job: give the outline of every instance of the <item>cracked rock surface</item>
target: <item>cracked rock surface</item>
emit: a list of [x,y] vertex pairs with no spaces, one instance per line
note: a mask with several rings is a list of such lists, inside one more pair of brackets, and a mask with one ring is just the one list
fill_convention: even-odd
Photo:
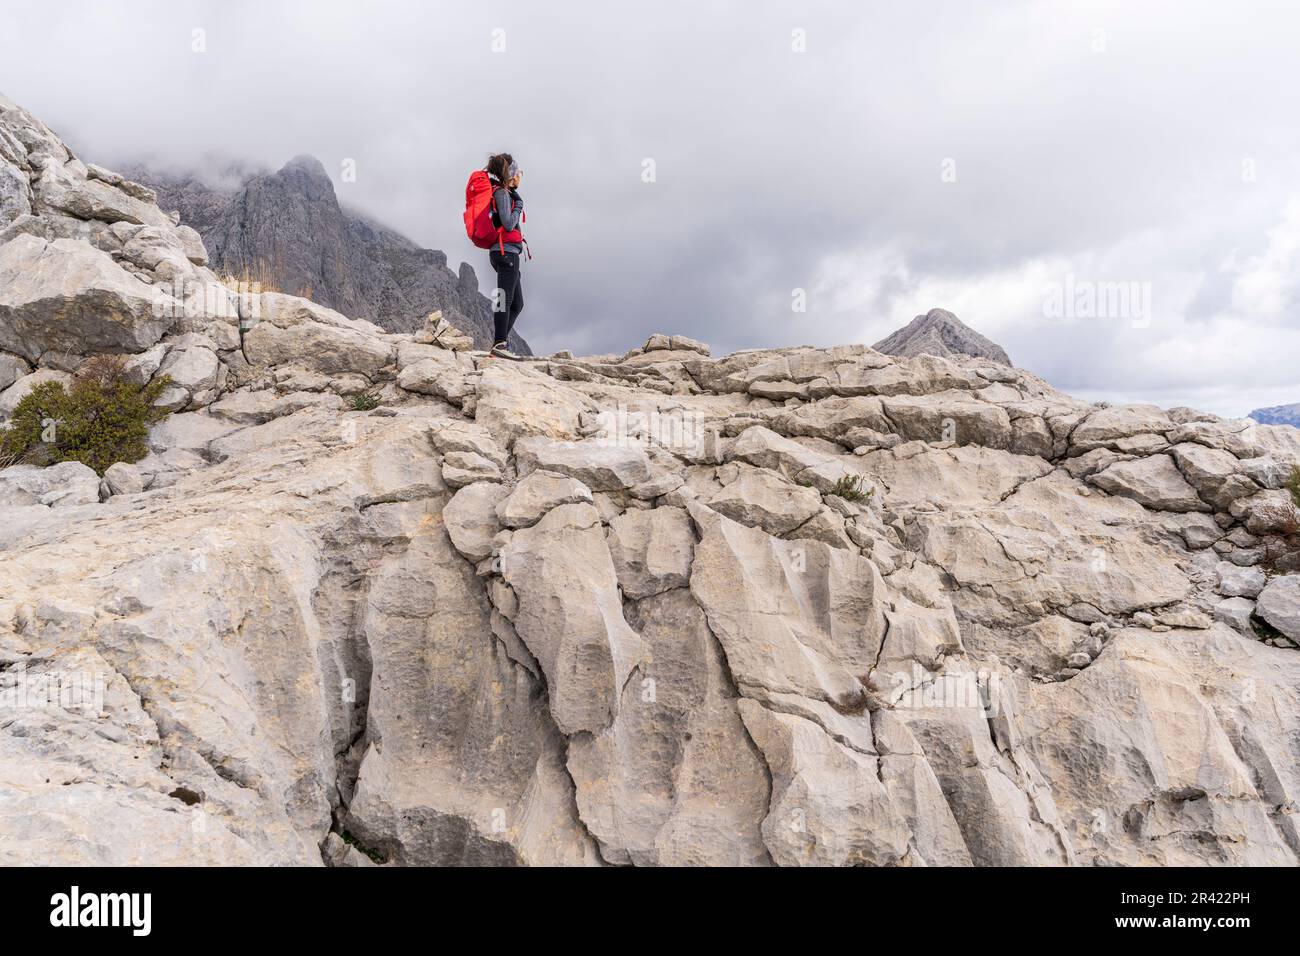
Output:
[[[0,418],[38,381],[71,377],[92,353],[126,352],[140,381],[173,371],[175,413],[152,430],[149,456],[103,480],[81,465],[0,469],[0,863],[352,865],[1295,865],[1300,858],[1300,577],[1281,568],[1290,468],[1300,462],[1300,432],[1177,409],[1089,405],[994,357],[889,356],[860,345],[754,350],[720,357],[686,336],[660,334],[625,354],[509,362],[383,330],[291,295],[222,292],[199,242],[155,207],[148,190],[80,162],[40,121],[0,98],[0,270],[37,263],[0,294]],[[188,307],[161,321],[151,303],[175,289]],[[377,406],[360,412],[344,399],[364,391]]]

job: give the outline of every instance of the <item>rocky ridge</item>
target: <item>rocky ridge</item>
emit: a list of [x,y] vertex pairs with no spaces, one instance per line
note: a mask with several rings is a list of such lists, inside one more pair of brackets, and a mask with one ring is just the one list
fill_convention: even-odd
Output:
[[[0,419],[37,380],[72,376],[91,352],[125,352],[139,381],[170,373],[172,416],[152,430],[149,457],[98,476],[78,464],[0,469],[0,863],[990,865],[1295,864],[1300,856],[1300,575],[1265,572],[1289,514],[1284,482],[1300,456],[1297,432],[1180,409],[1085,404],[998,360],[921,355],[900,360],[861,345],[755,350],[719,357],[686,336],[657,335],[625,354],[505,362],[488,358],[436,317],[415,334],[393,333],[294,296],[226,291],[207,268],[201,240],[159,212],[145,189],[78,160],[37,120],[2,98],[0,105]],[[379,407],[355,412],[345,399],[364,391]]]

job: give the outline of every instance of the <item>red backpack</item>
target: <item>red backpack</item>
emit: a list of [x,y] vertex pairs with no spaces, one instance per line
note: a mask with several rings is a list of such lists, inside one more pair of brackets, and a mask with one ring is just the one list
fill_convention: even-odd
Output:
[[492,210],[495,187],[485,170],[477,170],[470,175],[466,188],[466,202],[464,221],[468,238],[476,247],[489,249],[495,244],[504,253],[504,242],[523,243],[523,235],[518,229],[507,231],[493,224]]

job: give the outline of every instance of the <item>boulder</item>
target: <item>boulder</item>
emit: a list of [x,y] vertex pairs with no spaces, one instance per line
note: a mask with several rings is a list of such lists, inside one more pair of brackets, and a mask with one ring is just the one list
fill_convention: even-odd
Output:
[[6,225],[20,217],[31,213],[31,197],[28,178],[23,172],[6,162],[0,161],[0,226]]
[[452,362],[436,359],[424,359],[403,367],[396,382],[400,388],[413,393],[436,396],[458,406],[462,405],[466,397],[473,393],[473,385],[467,380],[466,371]]
[[246,331],[243,338],[244,354],[253,366],[274,366],[292,364],[325,374],[357,373],[373,381],[379,371],[393,361],[394,355],[392,347],[359,329],[331,325],[316,321],[299,321],[283,326],[270,321],[261,321]]
[[7,389],[19,379],[31,373],[31,366],[18,356],[0,352],[0,393]]
[[797,485],[766,469],[745,467],[737,477],[708,499],[709,506],[719,513],[748,526],[761,528],[771,534],[780,535],[792,531],[819,512],[822,506],[821,496],[814,488]]
[[1141,434],[1162,434],[1174,428],[1174,424],[1166,412],[1153,405],[1124,405],[1102,408],[1091,413],[1075,428],[1070,437],[1072,448],[1079,452],[1112,445],[1119,440]]
[[1228,562],[1220,561],[1215,569],[1217,583],[1216,588],[1219,593],[1228,597],[1256,598],[1267,584],[1267,578],[1263,570],[1251,567],[1240,567]]
[[1287,637],[1294,641],[1300,641],[1300,573],[1274,577],[1260,593],[1256,606],[1256,614],[1266,622]]
[[592,492],[586,485],[570,476],[544,470],[534,470],[521,479],[510,493],[496,507],[497,518],[504,527],[512,529],[527,527],[533,525],[552,509],[561,505],[593,502]]
[[91,468],[76,461],[67,461],[44,467],[18,465],[0,470],[0,507],[18,507],[36,505],[51,507],[66,507],[98,503],[100,479]]
[[444,456],[442,466],[442,478],[450,488],[459,488],[478,481],[500,482],[502,476],[498,465],[489,459],[476,453],[467,451],[449,451]]
[[458,452],[475,454],[487,459],[499,468],[504,468],[506,464],[506,456],[488,431],[477,424],[457,419],[444,419],[431,422],[429,428],[430,439],[434,449],[443,454]]
[[184,390],[195,405],[208,404],[215,398],[222,366],[215,352],[208,348],[198,346],[170,351],[160,366],[158,374],[169,376],[173,386]]
[[1115,463],[1098,473],[1087,477],[1089,482],[1110,493],[1132,499],[1152,510],[1181,512],[1213,510],[1198,495],[1194,487],[1185,479],[1170,455],[1157,454],[1149,457]]
[[521,369],[515,372],[495,364],[484,370],[477,390],[476,421],[490,430],[505,447],[509,448],[518,437],[537,436],[558,439],[575,439],[579,437],[581,412],[592,410],[592,404],[585,396],[530,369]]
[[1226,510],[1236,499],[1249,496],[1260,490],[1259,486],[1244,473],[1241,464],[1236,457],[1225,451],[1194,443],[1181,443],[1172,448],[1171,453],[1180,471],[1205,502],[1220,510]]
[[134,279],[115,264],[109,256],[87,244],[70,239],[47,240],[24,234],[0,246],[0,348],[34,362],[49,351],[82,354],[98,352],[139,352],[152,346],[174,323],[179,307],[173,298]]
[[538,469],[569,475],[595,491],[616,491],[630,488],[650,479],[651,475],[649,460],[643,447],[637,443],[620,445],[596,441],[570,442],[535,436],[520,439],[514,446],[518,471],[521,476]]
[[470,560],[476,562],[488,557],[493,551],[493,539],[502,527],[496,516],[497,505],[507,496],[507,490],[499,484],[490,482],[478,482],[461,487],[451,498],[443,509],[442,516],[450,539],[460,553]]
[[96,220],[111,224],[119,222],[171,227],[173,223],[148,199],[138,198],[112,184],[88,177],[86,172],[75,171],[73,162],[67,165],[46,163],[34,187],[39,200],[49,207],[80,219]]
[[1216,603],[1213,609],[1213,616],[1215,620],[1227,625],[1240,633],[1254,637],[1251,622],[1255,609],[1255,602],[1245,597],[1230,597]]
[[117,462],[107,468],[104,473],[103,480],[104,484],[111,495],[124,495],[140,493],[144,488],[143,478],[138,468],[131,464],[124,462]]

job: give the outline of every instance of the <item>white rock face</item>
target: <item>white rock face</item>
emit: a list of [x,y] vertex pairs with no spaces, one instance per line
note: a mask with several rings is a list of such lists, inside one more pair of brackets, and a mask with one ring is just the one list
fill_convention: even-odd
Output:
[[[171,374],[173,415],[151,429],[148,457],[98,475],[78,463],[0,468],[0,863],[303,865],[1295,865],[1299,862],[1300,574],[1283,573],[1294,512],[1285,482],[1300,458],[1300,432],[1148,406],[1090,406],[992,358],[891,357],[863,347],[765,349],[718,357],[685,335],[659,334],[628,354],[512,363],[488,358],[447,334],[393,335],[291,295],[230,293],[204,266],[201,247],[153,206],[146,190],[78,160],[37,120],[0,97],[0,263],[0,419],[40,380],[68,380],[88,354],[125,352],[136,384]],[[211,301],[162,322],[140,308],[182,274]]]

